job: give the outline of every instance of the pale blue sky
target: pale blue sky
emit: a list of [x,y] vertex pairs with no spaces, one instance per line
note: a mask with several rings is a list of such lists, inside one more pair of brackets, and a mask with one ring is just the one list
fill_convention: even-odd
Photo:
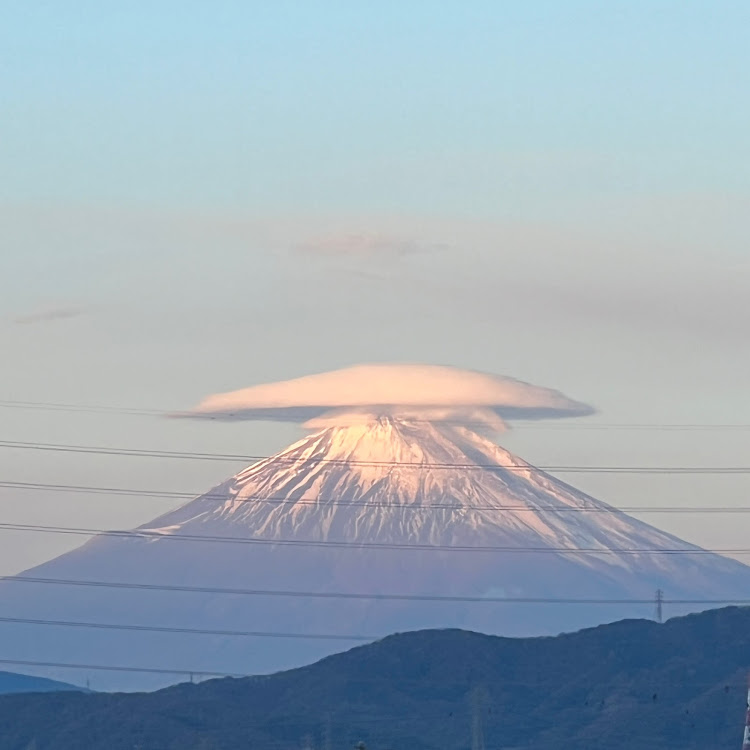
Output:
[[[367,361],[421,361],[484,369],[560,389],[601,409],[591,423],[749,423],[750,139],[750,5],[744,1],[390,2],[6,2],[0,4],[0,398],[182,409],[211,392]],[[205,425],[139,417],[5,409],[0,439],[268,454],[296,435],[293,428],[270,425]],[[531,461],[560,463],[747,464],[750,431],[675,432],[536,428],[510,433],[503,443]],[[220,479],[233,467],[0,450],[3,479],[199,491]],[[633,478],[587,476],[569,480],[615,504],[746,504],[748,479],[739,478]],[[1,492],[0,509],[4,520],[118,526],[144,521],[164,510],[164,503]],[[645,518],[706,546],[745,546],[744,524],[733,516]],[[17,569],[61,550],[70,540],[3,534],[0,572]]]

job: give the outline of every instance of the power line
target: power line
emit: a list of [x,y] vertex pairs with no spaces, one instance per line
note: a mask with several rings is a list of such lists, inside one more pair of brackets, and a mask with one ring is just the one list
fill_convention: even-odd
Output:
[[375,467],[411,467],[417,469],[448,469],[487,470],[517,472],[532,470],[548,471],[560,473],[667,474],[750,474],[750,466],[631,466],[559,465],[535,466],[529,464],[505,466],[497,463],[473,463],[378,461],[286,456],[282,454],[270,456],[170,451],[45,443],[0,440],[0,448],[122,456],[198,460],[259,462],[271,459],[276,463],[296,464],[301,463]]
[[161,458],[171,458],[197,460],[235,461],[260,461],[271,456],[253,456],[249,455],[170,451],[121,448],[102,446],[93,446],[58,444],[0,440],[0,448],[34,450],[56,452],[63,452],[106,455]]
[[227,637],[245,637],[264,638],[328,640],[371,641],[376,640],[378,636],[371,636],[347,634],[318,634],[292,633],[272,631],[242,631],[163,626],[152,626],[132,624],[120,624],[59,620],[9,617],[0,616],[0,623],[39,625],[111,630],[179,634],[204,635]]
[[[583,598],[549,597],[512,597],[382,593],[307,591],[267,589],[254,589],[223,587],[129,582],[116,582],[96,580],[47,578],[18,575],[0,577],[0,583],[15,583],[58,586],[89,587],[122,590],[140,590],[164,592],[213,594],[218,595],[294,598],[391,601],[406,601],[448,603],[579,605],[654,605],[654,598]],[[750,605],[750,599],[686,599],[674,599],[662,597],[663,605],[708,605],[713,606]]]
[[704,555],[708,554],[731,555],[750,554],[750,548],[710,549],[696,547],[684,548],[651,548],[539,547],[504,546],[494,545],[457,545],[439,544],[431,545],[403,542],[362,542],[342,540],[323,540],[277,539],[265,537],[236,537],[190,534],[169,534],[149,529],[119,530],[25,524],[0,523],[0,530],[27,532],[111,537],[129,539],[260,545],[265,546],[283,546],[309,548],[402,550],[419,551],[525,553],[590,555]]
[[750,506],[632,506],[614,507],[605,505],[563,506],[482,505],[455,503],[433,503],[427,504],[388,502],[334,500],[318,496],[291,499],[286,496],[270,497],[253,495],[229,497],[226,493],[210,492],[203,493],[145,489],[25,482],[6,480],[0,482],[0,488],[28,491],[37,491],[152,498],[166,500],[185,499],[222,500],[234,503],[263,503],[273,505],[283,505],[360,507],[376,509],[381,508],[395,508],[411,511],[460,510],[565,513],[704,513],[713,514],[750,512]]
[[[172,675],[179,675],[187,677],[195,676],[211,678],[246,678],[255,676],[248,673],[198,670],[198,669],[142,667],[68,662],[59,662],[35,660],[0,659],[0,664],[8,665],[65,669]],[[731,689],[747,690],[746,683],[737,684],[734,679],[712,682],[703,682],[681,679],[680,685],[719,687],[727,691]],[[548,686],[549,682],[538,680],[503,680],[501,684],[505,686],[544,688]],[[387,681],[387,678],[372,677],[368,678],[360,676],[354,677],[347,676],[346,681],[348,685],[358,685],[381,684]],[[408,679],[399,677],[397,681],[399,685],[423,686],[426,681],[412,678]],[[446,682],[446,684],[466,686],[470,684],[467,680],[454,680]],[[357,723],[380,723],[383,719],[373,718],[371,719],[357,719]],[[413,724],[413,719],[409,718],[405,720]],[[662,680],[658,680],[656,684],[662,685]],[[274,675],[263,676],[267,679]]]
[[[750,423],[601,423],[593,424],[577,423],[555,424],[527,424],[516,426],[515,429],[574,430],[611,430],[615,429],[634,430],[750,430]],[[83,404],[22,400],[7,400],[0,400],[0,408],[29,409],[74,412],[83,412],[145,416],[162,416],[180,411],[174,408],[160,409],[90,404]],[[449,424],[451,420],[441,420]],[[455,424],[467,424],[462,421]],[[414,422],[422,420],[410,419]]]
[[126,414],[140,416],[163,416],[166,412],[161,410],[131,407],[125,407],[85,404],[79,404],[48,402],[14,400],[0,400],[0,408],[27,409],[49,411],[80,412],[120,414]]
[[250,676],[248,674],[211,671],[176,669],[166,669],[150,667],[135,667],[118,665],[87,664],[64,662],[56,662],[29,660],[0,659],[0,664],[24,666],[88,670],[126,672],[171,675],[192,675],[204,677],[233,677],[238,678]]

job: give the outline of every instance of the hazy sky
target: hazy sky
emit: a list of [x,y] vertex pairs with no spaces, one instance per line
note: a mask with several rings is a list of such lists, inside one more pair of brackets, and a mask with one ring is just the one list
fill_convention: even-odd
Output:
[[[682,0],[455,1],[140,2],[5,0],[0,17],[0,399],[181,411],[208,394],[363,362],[399,361],[447,364],[517,377],[596,405],[599,415],[563,424],[522,425],[503,439],[506,447],[537,463],[633,465],[749,465],[750,429],[590,429],[621,423],[749,424],[750,236],[750,3]],[[273,452],[300,433],[291,425],[179,423],[149,415],[1,407],[0,440],[259,454]],[[201,492],[241,465],[0,449],[2,480]],[[5,522],[115,527],[143,522],[171,507],[169,501],[0,489],[0,513]],[[587,475],[565,479],[616,505],[747,505],[750,477]],[[745,515],[649,515],[643,517],[706,547],[747,546]],[[80,538],[0,531],[0,573],[17,570],[79,542]]]

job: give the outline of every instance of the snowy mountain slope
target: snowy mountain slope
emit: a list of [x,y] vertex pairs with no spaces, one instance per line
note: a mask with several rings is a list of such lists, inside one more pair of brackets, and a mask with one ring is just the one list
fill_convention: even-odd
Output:
[[[642,556],[625,554],[594,557],[588,551],[692,549],[696,547],[633,518],[539,470],[469,429],[381,417],[371,422],[345,427],[329,427],[254,465],[189,504],[142,527],[145,531],[169,535],[202,533],[255,536],[271,540],[309,540],[369,544],[379,543],[495,547],[572,550],[565,556],[583,566],[606,564],[637,572]],[[669,570],[678,566],[652,554],[649,564]],[[576,549],[586,549],[586,554],[574,555]]]
[[[127,539],[102,536],[25,574],[37,578],[77,579],[255,590],[257,594],[197,593],[0,582],[0,611],[27,617],[233,630],[381,636],[394,631],[425,627],[462,627],[509,635],[551,634],[628,616],[650,616],[650,604],[470,603],[301,596],[298,592],[459,596],[498,598],[650,599],[658,587],[670,598],[745,598],[750,586],[750,569],[740,563],[707,553],[610,507],[531,466],[466,427],[381,416],[319,431],[272,457],[250,467],[190,503],[141,527],[144,537]],[[183,669],[257,673],[297,665],[345,647],[348,641],[182,635],[4,625],[2,654],[37,660],[118,663]],[[115,675],[93,682],[93,688],[156,685],[157,678]],[[697,554],[663,554],[670,550],[689,550]]]

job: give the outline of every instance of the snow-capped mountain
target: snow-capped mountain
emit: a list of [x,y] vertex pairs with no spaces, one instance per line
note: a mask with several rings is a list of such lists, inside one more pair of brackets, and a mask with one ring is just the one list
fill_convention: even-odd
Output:
[[[630,517],[539,470],[465,427],[442,426],[383,417],[369,422],[346,427],[329,427],[254,465],[180,509],[141,528],[145,531],[169,535],[185,533],[242,534],[272,540],[312,540],[365,544],[463,545],[520,548],[587,550],[690,548],[689,544]],[[637,571],[635,561],[615,556],[613,565]],[[571,556],[582,566],[591,563],[589,553]]]
[[[29,577],[204,587],[204,592],[0,582],[0,613],[12,611],[16,616],[139,625],[322,635],[350,634],[377,637],[400,630],[424,627],[462,627],[509,635],[549,634],[628,616],[651,616],[654,607],[646,603],[520,603],[514,599],[651,599],[658,587],[669,598],[744,598],[750,585],[750,567],[704,551],[612,508],[521,460],[465,426],[380,416],[322,429],[274,456],[252,466],[184,506],[141,527],[139,536],[124,538],[102,536],[25,574]],[[86,663],[116,663],[163,668],[251,673],[293,666],[350,645],[344,640],[260,638],[7,625],[1,656]],[[98,680],[94,687],[141,686],[168,679],[117,675]],[[476,597],[474,602],[429,601],[430,596]],[[384,594],[402,594],[404,599],[376,598]],[[696,554],[669,554],[678,549]]]

